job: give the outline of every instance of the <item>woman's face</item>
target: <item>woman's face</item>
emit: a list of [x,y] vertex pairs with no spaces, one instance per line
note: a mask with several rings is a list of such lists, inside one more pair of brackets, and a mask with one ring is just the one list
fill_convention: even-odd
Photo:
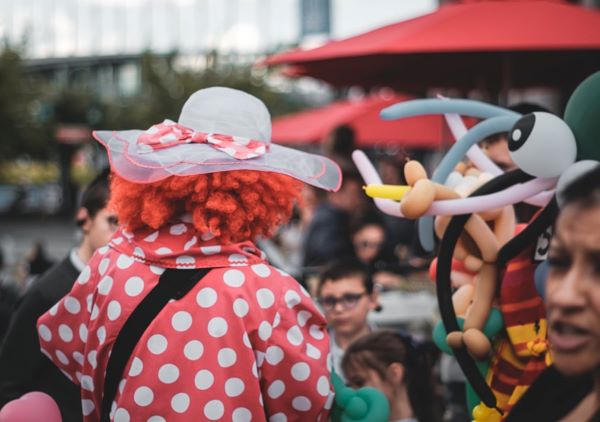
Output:
[[380,226],[375,224],[368,224],[363,227],[354,234],[353,239],[353,243],[356,255],[363,263],[370,263],[377,257],[384,245],[385,237],[384,229]]
[[600,370],[600,206],[585,208],[573,203],[565,208],[558,219],[549,254],[550,269],[548,274],[546,291],[547,299],[547,314],[549,326],[549,340],[555,365],[564,375],[574,375]]

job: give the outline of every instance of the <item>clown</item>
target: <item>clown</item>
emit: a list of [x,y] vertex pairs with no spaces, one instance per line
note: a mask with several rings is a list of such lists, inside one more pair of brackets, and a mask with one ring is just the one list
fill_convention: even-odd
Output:
[[[324,319],[306,292],[291,276],[269,265],[252,241],[257,236],[268,236],[289,217],[303,182],[334,192],[341,184],[338,165],[325,158],[270,144],[271,119],[265,105],[253,96],[227,88],[207,88],[194,93],[183,107],[178,123],[166,121],[145,131],[95,132],[95,138],[107,148],[113,173],[109,207],[115,211],[123,225],[108,245],[96,253],[69,293],[37,322],[42,350],[80,388],[85,420],[145,421],[232,420],[326,420],[333,401],[328,365],[329,341]],[[178,276],[182,271],[195,277],[189,291],[164,302],[133,342],[130,352],[122,354],[120,346],[131,320],[163,284],[191,281]],[[122,371],[112,371],[118,354],[123,360]],[[112,393],[109,385],[112,378],[116,381]]]

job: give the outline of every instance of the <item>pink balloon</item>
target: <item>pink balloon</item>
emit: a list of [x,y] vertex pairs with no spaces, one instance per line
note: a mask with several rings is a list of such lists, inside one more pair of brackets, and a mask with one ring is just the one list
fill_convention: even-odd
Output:
[[0,411],[0,422],[62,422],[61,414],[58,406],[52,397],[45,393],[41,392],[31,392],[22,396],[18,399],[8,402]]

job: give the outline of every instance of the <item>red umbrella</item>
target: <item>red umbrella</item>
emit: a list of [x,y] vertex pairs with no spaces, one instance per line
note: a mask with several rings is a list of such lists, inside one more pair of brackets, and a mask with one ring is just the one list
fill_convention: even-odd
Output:
[[437,11],[420,17],[386,26],[354,37],[332,42],[312,50],[297,50],[272,56],[264,62],[268,65],[285,64],[294,66],[293,73],[300,75],[309,75],[337,86],[358,85],[366,87],[388,85],[404,91],[421,92],[431,87],[481,88],[486,86],[492,89],[529,86],[567,86],[575,84],[600,67],[600,12],[558,1],[508,1],[467,2],[442,6]]
[[392,121],[384,121],[379,118],[379,111],[388,106],[410,98],[393,94],[392,96],[372,96],[359,100],[346,100],[335,102],[324,107],[305,111],[275,119],[273,123],[272,138],[275,143],[296,145],[319,144],[332,130],[341,125],[348,125],[355,130],[357,145],[362,148],[371,147],[379,147],[400,146],[408,148],[438,148],[451,142],[451,137],[442,116],[423,116]]

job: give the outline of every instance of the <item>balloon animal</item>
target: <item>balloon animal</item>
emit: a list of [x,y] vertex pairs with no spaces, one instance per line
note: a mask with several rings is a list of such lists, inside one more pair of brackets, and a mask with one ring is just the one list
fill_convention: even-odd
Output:
[[[433,219],[425,216],[453,216],[447,224],[440,243],[436,275],[439,307],[445,330],[452,338],[453,332],[461,332],[452,303],[452,290],[450,284],[450,275],[454,250],[466,227],[473,221],[472,214],[528,200],[544,207],[529,225],[497,250],[495,264],[500,268],[529,251],[538,238],[553,222],[558,211],[558,203],[550,189],[561,183],[559,177],[564,178],[596,165],[600,157],[600,71],[585,79],[575,90],[567,103],[563,119],[549,113],[537,112],[522,116],[510,110],[471,100],[435,99],[408,101],[384,109],[381,113],[383,119],[395,119],[426,114],[446,113],[455,133],[462,130],[454,115],[464,115],[484,119],[461,136],[445,156],[430,180],[415,182],[408,190],[405,186],[399,202],[392,200],[389,187],[386,197],[375,198],[375,203],[382,211],[391,215],[419,217],[419,235],[424,247],[432,250],[434,243]],[[499,132],[509,132],[508,143],[511,156],[519,168],[504,174],[493,168],[491,172],[498,175],[477,189],[467,198],[450,199],[440,187],[446,183],[457,164],[470,152],[479,159],[476,146],[483,138]],[[463,334],[463,344],[452,349],[464,373],[484,404],[473,413],[479,419],[496,418],[510,407],[526,387],[502,409],[498,407],[497,397],[484,380],[473,359],[465,347]],[[524,327],[532,331],[533,340],[523,342],[525,349],[518,351],[512,343],[513,353],[544,359],[547,348],[543,338],[545,331],[537,321],[529,321]],[[367,185],[382,185],[381,180],[362,151],[355,151],[353,157]],[[402,203],[414,194],[413,190],[425,198],[425,202],[415,209]],[[512,342],[517,338],[506,321],[507,325],[508,341]],[[514,293],[520,288],[517,282],[512,287]],[[512,327],[515,334],[521,327]],[[543,308],[539,297],[538,308]],[[376,186],[366,190],[377,191]],[[504,281],[500,289],[502,298]],[[583,166],[582,161],[592,161]],[[530,282],[533,286],[533,271]]]

